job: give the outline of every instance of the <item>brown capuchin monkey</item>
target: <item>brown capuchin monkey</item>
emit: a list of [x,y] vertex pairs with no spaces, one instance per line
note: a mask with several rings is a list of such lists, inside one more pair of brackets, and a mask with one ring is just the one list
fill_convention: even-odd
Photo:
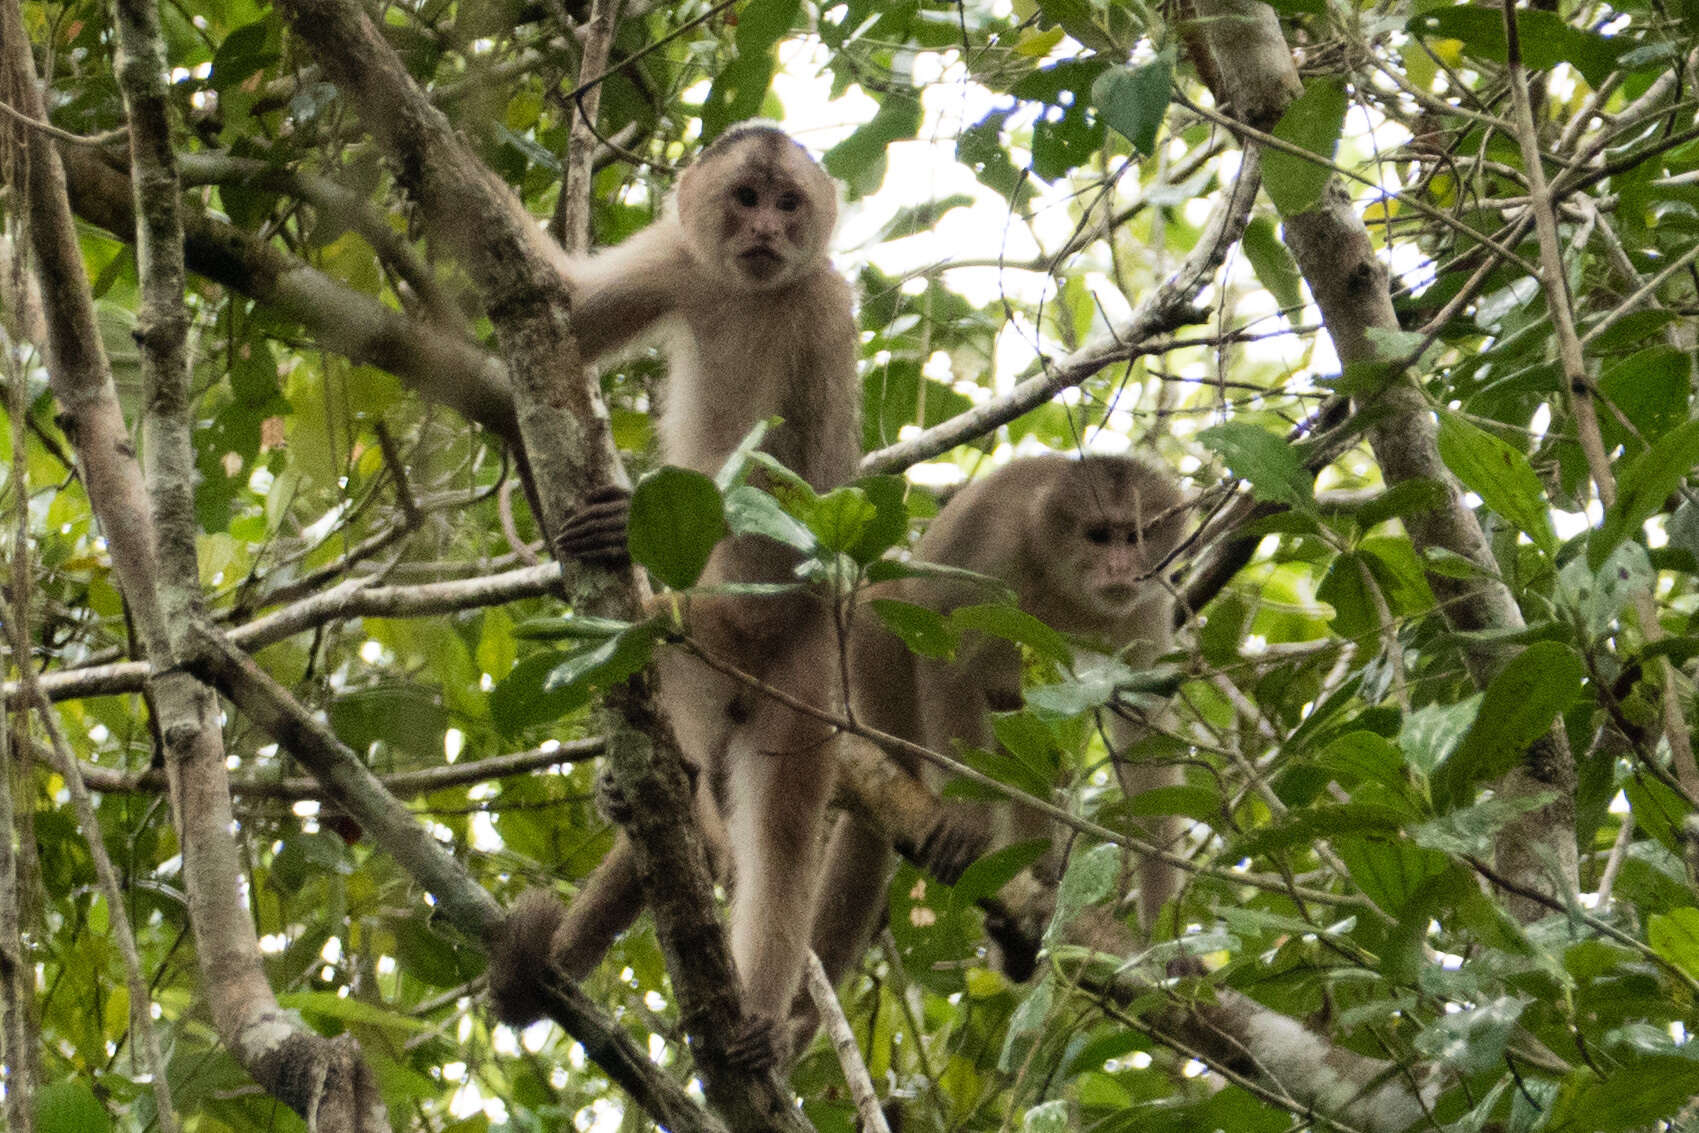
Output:
[[[1107,646],[1132,668],[1146,668],[1170,646],[1173,606],[1160,566],[1178,544],[1186,523],[1183,493],[1169,470],[1133,457],[1090,456],[1077,460],[1057,455],[1018,459],[961,490],[938,514],[915,547],[915,560],[963,568],[1002,581],[1015,592],[1021,609],[1056,629]],[[1020,651],[1008,640],[971,634],[949,661],[919,657],[871,617],[862,616],[855,635],[853,701],[859,722],[948,755],[960,745],[992,749],[990,713],[1018,708],[1022,704]],[[835,983],[859,958],[884,915],[892,858],[890,845],[845,814],[833,832],[812,945]],[[971,581],[933,576],[906,579],[874,592],[944,612],[985,600],[985,590]],[[1155,858],[1139,862],[1139,903],[1146,932],[1176,888],[1175,869]],[[1028,807],[997,803],[998,843],[1052,837],[1051,820]],[[1126,797],[1177,781],[1175,768],[1127,761],[1116,756],[1117,774]],[[1016,978],[1026,978],[1035,958],[1033,939],[1002,940],[1005,969]],[[1138,726],[1117,712],[1106,713],[1114,754],[1138,737]],[[1143,822],[1145,838],[1166,846],[1178,833],[1172,819]],[[812,1006],[799,1000],[792,1018],[795,1043],[804,1040],[814,1027]],[[1053,848],[1033,869],[1053,884],[1060,856]]]
[[[857,338],[850,288],[826,257],[836,218],[836,186],[800,145],[774,124],[752,122],[733,127],[708,146],[679,180],[673,206],[657,221],[614,249],[570,262],[573,329],[586,357],[604,356],[646,335],[661,341],[670,364],[659,427],[663,461],[713,476],[757,423],[778,416],[761,447],[820,491],[840,485],[855,475],[859,453]],[[743,989],[744,1027],[731,1043],[734,1058],[752,1067],[774,1066],[787,1058],[783,1024],[801,981],[819,880],[826,806],[834,788],[834,728],[786,708],[679,650],[665,650],[656,662],[660,703],[697,781],[696,809],[721,876],[731,882],[730,945]],[[524,895],[491,957],[491,990],[498,1018],[519,1025],[539,1016],[535,982],[549,961],[575,979],[587,974],[643,907],[633,845],[622,829],[612,850],[565,912],[551,893]],[[695,644],[762,681],[827,709],[842,708],[827,675],[841,671],[829,596],[803,589],[776,597],[713,596],[692,601],[688,629]],[[608,562],[625,557],[629,497],[607,490],[571,519],[555,544],[558,554]],[[744,534],[719,543],[700,583],[794,583],[795,553],[773,540]],[[617,821],[624,804],[615,797],[606,808]]]

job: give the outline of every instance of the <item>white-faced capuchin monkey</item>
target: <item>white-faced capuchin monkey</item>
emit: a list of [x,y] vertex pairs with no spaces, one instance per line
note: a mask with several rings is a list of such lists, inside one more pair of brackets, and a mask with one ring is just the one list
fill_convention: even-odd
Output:
[[[679,180],[673,208],[622,245],[571,264],[572,325],[586,357],[600,357],[652,332],[664,345],[669,367],[659,428],[663,461],[713,475],[758,421],[779,416],[762,447],[821,491],[853,477],[859,453],[857,342],[850,289],[826,258],[836,216],[835,185],[799,144],[774,124],[750,123],[731,128],[706,148]],[[834,787],[833,729],[756,693],[679,650],[668,650],[657,662],[659,698],[686,759],[698,773],[698,815],[731,883],[730,944],[744,993],[745,1029],[731,1043],[734,1058],[759,1068],[785,1059],[783,1023],[801,980],[819,879],[826,805]],[[552,896],[526,895],[516,906],[491,961],[491,987],[498,1018],[520,1024],[538,1016],[534,982],[548,959],[575,978],[586,974],[642,908],[633,848],[625,832],[564,915]],[[838,649],[826,597],[801,589],[780,597],[717,597],[692,603],[689,630],[696,644],[771,685],[830,709]],[[625,556],[628,498],[605,492],[572,519],[557,541],[557,553],[596,561]],[[776,541],[741,535],[717,546],[701,582],[794,582],[795,555]]]
[[[947,503],[915,546],[915,560],[964,568],[1000,580],[1014,590],[1022,609],[1056,629],[1107,645],[1133,668],[1146,667],[1170,646],[1173,604],[1158,567],[1179,542],[1186,525],[1182,492],[1171,472],[1138,458],[1094,455],[1077,461],[1059,455],[1019,459],[967,487]],[[988,750],[994,743],[989,713],[1017,708],[1022,704],[1020,650],[1005,639],[970,636],[950,662],[919,657],[870,617],[862,617],[855,635],[853,700],[860,722],[948,755],[961,744]],[[857,961],[885,912],[891,854],[889,845],[845,814],[832,834],[813,945],[834,982]],[[903,580],[880,593],[944,612],[985,599],[985,589],[966,580],[924,577]],[[1139,862],[1140,909],[1146,931],[1176,888],[1175,870],[1158,859]],[[1000,805],[998,842],[1052,837],[1050,820],[1030,808]],[[1129,797],[1176,780],[1175,768],[1115,760],[1123,792]],[[1137,727],[1117,713],[1108,713],[1111,744],[1118,754],[1136,736]],[[1026,978],[1033,960],[1030,940],[1023,958],[1005,943],[1005,964],[1013,977]],[[1178,836],[1171,819],[1146,822],[1144,836],[1166,846]],[[793,1020],[799,1042],[813,1028],[812,1009],[799,1000]],[[1053,859],[1034,868],[1055,872]]]

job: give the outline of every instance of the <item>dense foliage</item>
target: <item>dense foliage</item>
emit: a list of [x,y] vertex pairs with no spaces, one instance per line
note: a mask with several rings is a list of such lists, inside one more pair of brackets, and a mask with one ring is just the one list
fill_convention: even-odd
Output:
[[[931,490],[1035,449],[1152,451],[1188,476],[1204,532],[1178,564],[1191,610],[1159,673],[1087,669],[1006,609],[974,623],[1020,639],[1030,660],[1027,707],[997,721],[1005,752],[966,754],[980,768],[1116,830],[1142,812],[1185,815],[1193,873],[1150,949],[1124,959],[1136,992],[1112,995],[1105,967],[1060,944],[1030,984],[1014,985],[986,964],[979,910],[991,869],[950,890],[903,866],[891,886],[891,928],[841,994],[879,1092],[905,1097],[910,1129],[1271,1130],[1353,1127],[1345,1096],[1169,1029],[1160,1007],[1235,991],[1350,1052],[1431,1102],[1421,1129],[1616,1130],[1699,1128],[1699,835],[1692,676],[1699,569],[1695,336],[1699,320],[1699,158],[1694,3],[1554,3],[1519,12],[1513,37],[1497,7],[1289,0],[1274,5],[1304,86],[1285,116],[1237,137],[1199,44],[1241,15],[1113,0],[749,2],[623,5],[601,94],[593,207],[595,242],[613,244],[650,221],[680,165],[730,122],[758,114],[784,121],[845,187],[840,264],[858,285],[870,481],[824,497],[727,498],[733,522],[786,533],[824,574],[857,582],[936,508]],[[495,364],[481,294],[396,185],[396,171],[277,9],[245,0],[189,0],[161,7],[187,222],[200,581],[217,620],[396,791],[496,900],[585,877],[612,841],[592,802],[596,691],[647,659],[654,633],[571,621],[535,570],[538,532],[493,419],[469,412]],[[5,495],[11,556],[30,555],[6,608],[42,677],[67,741],[96,791],[100,831],[81,829],[44,732],[11,697],[12,795],[44,1133],[153,1124],[110,924],[133,924],[179,1115],[194,1130],[303,1127],[251,1081],[208,1020],[152,731],[122,594],[46,384],[43,338],[8,244],[5,377],[14,413]],[[497,1029],[480,1005],[481,948],[433,915],[419,882],[300,777],[287,742],[231,709],[223,719],[250,907],[278,1001],[322,1033],[355,1035],[398,1129],[639,1129],[642,1117],[558,1028]],[[556,216],[579,83],[581,5],[423,2],[371,6],[412,76],[540,222]],[[54,127],[91,140],[62,144],[105,345],[128,410],[143,409],[134,326],[140,296],[110,12],[98,3],[23,4]],[[1332,172],[1387,270],[1398,326],[1341,333],[1305,258],[1288,250],[1289,220],[1321,204]],[[687,1068],[660,949],[640,927],[584,986],[668,1066]],[[1163,726],[1134,755],[1183,763],[1186,785],[1129,802],[1114,789],[1094,720],[1119,685],[1173,695]],[[1265,193],[1182,317],[1152,327],[1130,316],[1216,226],[1258,140]],[[713,486],[652,479],[658,511],[703,523],[636,522],[657,576],[688,585],[721,499]],[[637,469],[650,467],[659,360],[639,354],[603,377],[616,436]],[[1412,390],[1491,560],[1447,537],[1448,486],[1388,458],[1423,442],[1382,395]],[[929,452],[885,450],[1044,375],[1064,375],[1041,405]],[[854,1113],[834,1051],[817,1040],[789,1079],[817,1129],[850,1130]],[[1076,841],[1061,914],[1111,899],[1116,855]],[[99,833],[125,882],[122,909],[100,897],[86,838]],[[1237,541],[1249,561],[1212,585],[1194,568]],[[910,641],[945,650],[962,624],[903,624]],[[1483,617],[1470,588],[1499,582],[1513,601]],[[396,589],[395,605],[361,605],[356,584]]]

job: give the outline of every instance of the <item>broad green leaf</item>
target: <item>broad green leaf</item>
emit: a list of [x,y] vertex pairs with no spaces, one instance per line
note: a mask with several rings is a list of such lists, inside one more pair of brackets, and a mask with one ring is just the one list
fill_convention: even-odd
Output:
[[725,518],[732,532],[739,535],[754,534],[774,539],[807,555],[813,555],[818,549],[817,539],[805,525],[785,511],[777,499],[761,489],[745,484],[731,489],[724,498]]
[[655,578],[673,589],[684,589],[697,582],[715,546],[727,531],[724,504],[712,479],[698,472],[666,465],[643,477],[637,486],[631,499],[628,541],[632,558],[648,569]]
[[1197,436],[1201,442],[1219,455],[1234,475],[1248,481],[1255,497],[1306,510],[1314,510],[1313,478],[1300,461],[1297,450],[1283,438],[1259,427],[1245,422],[1229,422],[1203,431]]
[[736,35],[737,55],[717,73],[702,109],[702,139],[710,142],[732,124],[759,115],[770,84],[774,68],[774,46],[795,20],[801,7],[800,0],[753,0],[739,7]]
[[1359,525],[1366,530],[1393,518],[1402,518],[1438,509],[1447,503],[1447,493],[1444,486],[1432,480],[1417,478],[1395,485],[1362,505],[1355,517]]
[[921,101],[916,92],[898,87],[886,92],[873,116],[823,155],[822,163],[828,172],[848,188],[848,199],[855,200],[878,191],[886,176],[889,148],[892,143],[915,137],[922,120]]
[[946,658],[954,652],[959,638],[950,628],[944,616],[928,608],[894,599],[878,598],[869,603],[886,627],[902,639],[911,652],[934,658]]
[[1407,785],[1402,754],[1391,742],[1377,733],[1359,730],[1347,733],[1332,741],[1317,759],[1318,766],[1335,773],[1343,773],[1357,780],[1376,781],[1401,790]]
[[1578,557],[1567,564],[1560,573],[1561,585],[1560,593],[1578,616],[1590,637],[1596,639],[1607,632],[1636,592],[1652,586],[1655,575],[1645,548],[1636,542],[1627,542],[1615,549],[1604,564],[1594,571],[1585,557]]
[[[1592,87],[1597,88],[1615,67],[1619,56],[1637,43],[1634,39],[1604,36],[1575,28],[1556,12],[1522,10],[1517,12],[1517,30],[1524,65],[1542,71],[1563,63],[1572,63]],[[1416,35],[1460,40],[1471,53],[1502,64],[1509,58],[1502,14],[1499,9],[1464,5],[1434,8],[1410,19],[1408,29]]]
[[35,1099],[35,1124],[37,1133],[108,1133],[112,1128],[111,1116],[84,1080],[48,1082],[40,1087]]
[[1603,1079],[1592,1067],[1574,1070],[1564,1081],[1544,1129],[1550,1133],[1613,1133],[1644,1127],[1673,1116],[1691,1099],[1699,1076],[1699,1060],[1674,1054],[1646,1057],[1625,1065],[1613,1065]]
[[1522,815],[1549,803],[1557,797],[1553,792],[1542,792],[1535,795],[1488,799],[1474,805],[1458,809],[1410,829],[1411,838],[1420,846],[1455,855],[1490,856],[1497,837],[1504,827]]
[[1003,847],[975,860],[964,872],[952,890],[952,905],[967,906],[996,892],[1049,849],[1048,840],[1029,840]]
[[1063,636],[1040,620],[1013,606],[999,603],[989,603],[959,607],[948,617],[951,628],[957,632],[976,631],[1024,645],[1050,660],[1068,660],[1072,655],[1072,649]]
[[1437,767],[1431,779],[1435,804],[1443,812],[1469,802],[1472,786],[1500,775],[1519,763],[1527,746],[1550,729],[1555,719],[1580,696],[1584,671],[1582,661],[1571,648],[1555,642],[1538,642],[1521,651],[1489,684],[1473,722],[1454,752]]
[[1688,906],[1674,909],[1667,914],[1653,914],[1648,925],[1648,942],[1657,953],[1695,979],[1699,979],[1699,908]]
[[1274,221],[1259,215],[1248,222],[1241,244],[1258,280],[1270,293],[1289,319],[1296,319],[1302,306],[1302,277],[1290,253],[1276,235]]
[[1355,552],[1345,552],[1335,557],[1317,588],[1316,597],[1333,607],[1335,613],[1330,622],[1340,636],[1354,640],[1366,638],[1379,630],[1379,619],[1372,595],[1365,580],[1367,569],[1365,560]]
[[875,508],[875,515],[865,526],[859,538],[844,551],[858,563],[865,566],[879,559],[884,552],[905,542],[907,534],[909,513],[906,504],[906,482],[900,476],[875,476],[856,481],[855,486]]
[[359,1023],[403,1033],[418,1033],[429,1029],[432,1025],[429,1021],[391,1010],[365,1000],[342,996],[323,991],[294,991],[278,994],[278,1004],[285,1008],[323,1016],[349,1023]]
[[1269,195],[1283,216],[1291,216],[1306,211],[1319,203],[1332,172],[1330,166],[1342,132],[1347,106],[1345,91],[1339,79],[1328,77],[1310,81],[1303,94],[1289,105],[1272,132],[1277,137],[1315,155],[1321,161],[1309,160],[1283,151],[1268,149],[1263,156],[1263,181]]
[[1479,495],[1487,507],[1528,536],[1548,554],[1555,554],[1557,545],[1542,484],[1523,453],[1452,412],[1439,413],[1438,449],[1443,461],[1465,486]]
[[[1601,409],[1598,415],[1602,436],[1607,449],[1623,446],[1629,452],[1639,451],[1643,443],[1652,443],[1688,418],[1691,356],[1666,344],[1639,351],[1607,368],[1597,381],[1600,394],[1617,412]],[[1626,417],[1633,428],[1633,433],[1618,420],[1618,413]]]
[[1638,532],[1647,519],[1659,512],[1690,470],[1699,462],[1699,420],[1691,420],[1668,432],[1632,461],[1617,476],[1618,495],[1588,543],[1588,561],[1596,571],[1620,542]]
[[1053,945],[1063,939],[1066,928],[1084,909],[1101,901],[1112,892],[1120,874],[1122,853],[1116,845],[1105,843],[1071,854],[1066,871],[1057,891],[1055,911],[1044,935],[1045,945]]
[[1150,155],[1154,152],[1157,134],[1169,106],[1174,58],[1171,51],[1164,50],[1151,62],[1133,66],[1116,67],[1098,76],[1091,88],[1091,103],[1103,120],[1128,140],[1140,154]]
[[758,421],[743,438],[715,475],[714,480],[716,486],[722,493],[726,493],[743,480],[746,468],[768,432],[778,423],[779,419],[775,417]]
[[1500,1063],[1518,1020],[1530,1000],[1505,996],[1456,1012],[1442,1015],[1413,1038],[1413,1045],[1419,1053],[1468,1074],[1485,1071]]
[[543,681],[543,692],[552,693],[568,690],[592,690],[603,689],[636,673],[649,663],[660,628],[655,624],[643,623],[598,645],[581,650],[568,656],[554,667]]
[[1395,835],[1410,816],[1404,811],[1381,803],[1348,803],[1293,810],[1273,824],[1255,829],[1235,841],[1231,853],[1234,858],[1254,857],[1313,843],[1318,840],[1346,833]]
[[1012,1072],[1019,1066],[1027,1051],[1037,1040],[1049,1015],[1054,993],[1052,977],[1047,972],[1025,996],[1009,1020],[1003,1047],[999,1056],[998,1069],[1006,1073]]

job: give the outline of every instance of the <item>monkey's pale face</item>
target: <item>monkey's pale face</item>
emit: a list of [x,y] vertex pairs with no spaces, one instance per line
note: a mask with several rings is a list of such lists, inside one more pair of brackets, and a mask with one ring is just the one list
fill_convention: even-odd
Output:
[[816,266],[824,255],[836,211],[829,180],[795,144],[781,135],[762,135],[742,141],[688,173],[679,198],[680,216],[697,260],[731,285],[759,292],[785,286]]
[[1126,619],[1163,584],[1153,576],[1163,560],[1179,542],[1185,522],[1177,507],[1181,495],[1171,482],[1128,464],[1117,463],[1108,466],[1080,465],[1070,484],[1052,496],[1049,546],[1034,549],[1049,562],[1061,592],[1074,594],[1089,617],[1111,624]]

